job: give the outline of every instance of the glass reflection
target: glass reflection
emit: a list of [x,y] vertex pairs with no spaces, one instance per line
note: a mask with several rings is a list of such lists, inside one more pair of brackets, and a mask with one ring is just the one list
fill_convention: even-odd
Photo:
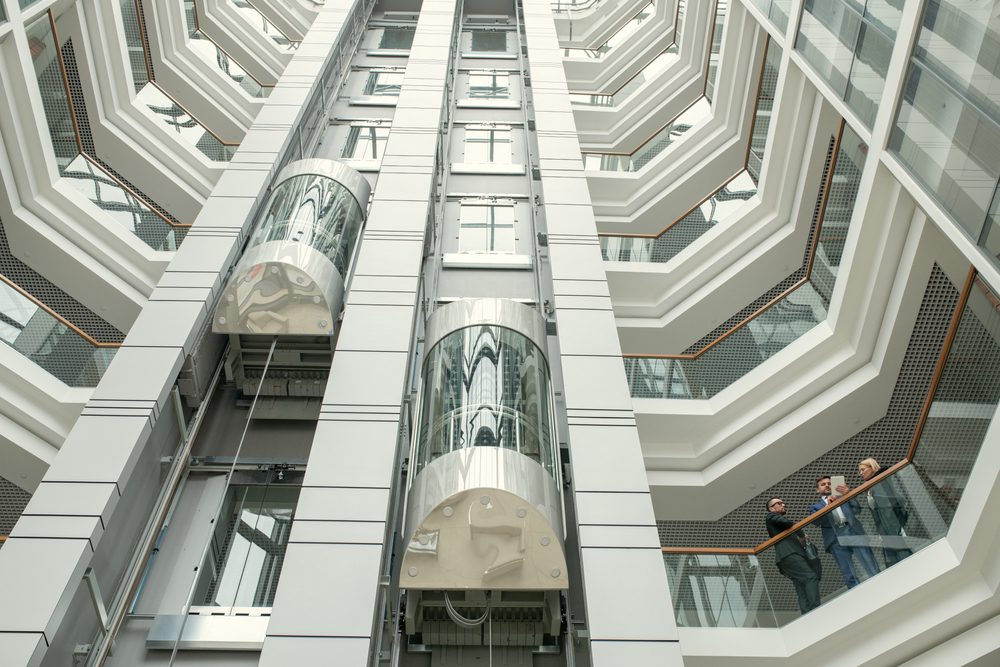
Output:
[[277,186],[270,200],[270,205],[249,244],[248,249],[269,241],[286,241],[304,243],[325,255],[332,261],[341,276],[347,276],[346,271],[357,242],[362,222],[362,212],[360,206],[348,190],[332,179],[318,175],[306,174],[288,179]]
[[453,332],[437,343],[428,355],[423,374],[421,408],[414,475],[439,456],[464,448],[480,446],[499,447],[516,451],[538,462],[555,478],[555,447],[551,409],[548,365],[540,350],[521,334],[499,326],[475,326]]
[[211,133],[192,116],[152,82],[145,85],[136,96],[136,101],[149,112],[149,115],[190,146],[195,148],[209,159],[215,161],[229,161],[235,153],[236,146],[226,145]]
[[648,19],[655,15],[655,2],[651,2],[627,22],[602,45],[594,49],[570,48],[564,49],[564,55],[568,57],[583,58],[599,60],[612,51],[615,47],[623,44],[636,35],[641,25]]

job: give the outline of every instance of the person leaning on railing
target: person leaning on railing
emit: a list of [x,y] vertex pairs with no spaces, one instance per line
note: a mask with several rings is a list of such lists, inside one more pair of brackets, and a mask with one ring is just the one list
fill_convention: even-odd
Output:
[[[913,553],[905,543],[905,527],[909,516],[904,498],[897,487],[898,482],[893,475],[882,480],[868,489],[862,504],[869,508],[882,543],[883,558],[887,567],[895,564]],[[883,473],[881,466],[874,458],[867,458],[858,463],[859,476],[866,482]]]
[[[810,563],[805,550],[806,538],[800,531],[796,531],[776,543],[774,549],[776,565],[781,573],[792,581],[797,595],[800,612],[804,614],[820,605],[819,574]],[[766,505],[767,513],[765,522],[768,535],[773,537],[786,531],[796,523],[786,516],[785,502],[779,498],[771,498]]]

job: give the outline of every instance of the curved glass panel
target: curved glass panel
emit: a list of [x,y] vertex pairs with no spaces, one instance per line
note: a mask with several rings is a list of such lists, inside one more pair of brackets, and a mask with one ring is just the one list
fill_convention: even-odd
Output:
[[248,248],[270,241],[287,241],[304,243],[322,253],[332,261],[341,276],[346,276],[347,265],[353,253],[363,218],[362,210],[351,193],[344,186],[329,178],[313,174],[305,174],[288,179],[277,186],[270,200],[269,208],[254,234]]
[[437,457],[462,448],[477,446],[491,446],[515,450],[538,462],[555,478],[556,445],[554,437],[549,370],[543,354],[530,340],[515,331],[494,325],[481,325],[458,330],[445,337],[430,351],[424,367],[421,411],[414,464],[416,474]]

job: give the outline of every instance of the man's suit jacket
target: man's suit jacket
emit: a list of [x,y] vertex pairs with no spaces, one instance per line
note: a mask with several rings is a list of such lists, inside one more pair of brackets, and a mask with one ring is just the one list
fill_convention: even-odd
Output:
[[[822,534],[824,547],[828,552],[834,544],[838,542],[838,535],[866,535],[865,530],[856,516],[856,512],[859,508],[856,501],[852,500],[840,505],[846,518],[846,525],[837,526],[835,516],[835,510],[830,512],[816,520],[813,524],[820,525]],[[812,514],[825,508],[827,504],[821,499],[810,508]]]
[[[805,557],[805,553],[800,540],[799,531],[791,534],[787,537],[779,541],[775,546],[775,560],[779,563],[783,559],[792,554],[798,554]],[[766,516],[766,526],[769,537],[772,537],[781,533],[794,525],[796,522],[784,515],[774,512],[769,512]]]

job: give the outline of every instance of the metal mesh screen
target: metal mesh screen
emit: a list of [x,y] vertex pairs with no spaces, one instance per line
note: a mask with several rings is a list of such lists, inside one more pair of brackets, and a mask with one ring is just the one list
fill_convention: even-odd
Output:
[[790,516],[796,519],[804,518],[809,506],[816,501],[815,480],[821,474],[844,473],[850,476],[861,459],[871,456],[887,466],[904,458],[912,437],[958,297],[958,291],[940,268],[935,266],[931,274],[886,414],[880,419],[791,476],[770,487],[717,521],[658,521],[661,543],[665,546],[717,547],[751,547],[767,539],[763,518],[765,502],[771,497],[781,497],[786,501]]
[[22,489],[5,478],[0,477],[0,534],[7,535],[13,528],[31,497],[30,493]]
[[124,334],[98,315],[68,295],[41,275],[15,257],[10,250],[2,221],[0,221],[0,273],[58,313],[99,342],[118,343],[124,339]]

